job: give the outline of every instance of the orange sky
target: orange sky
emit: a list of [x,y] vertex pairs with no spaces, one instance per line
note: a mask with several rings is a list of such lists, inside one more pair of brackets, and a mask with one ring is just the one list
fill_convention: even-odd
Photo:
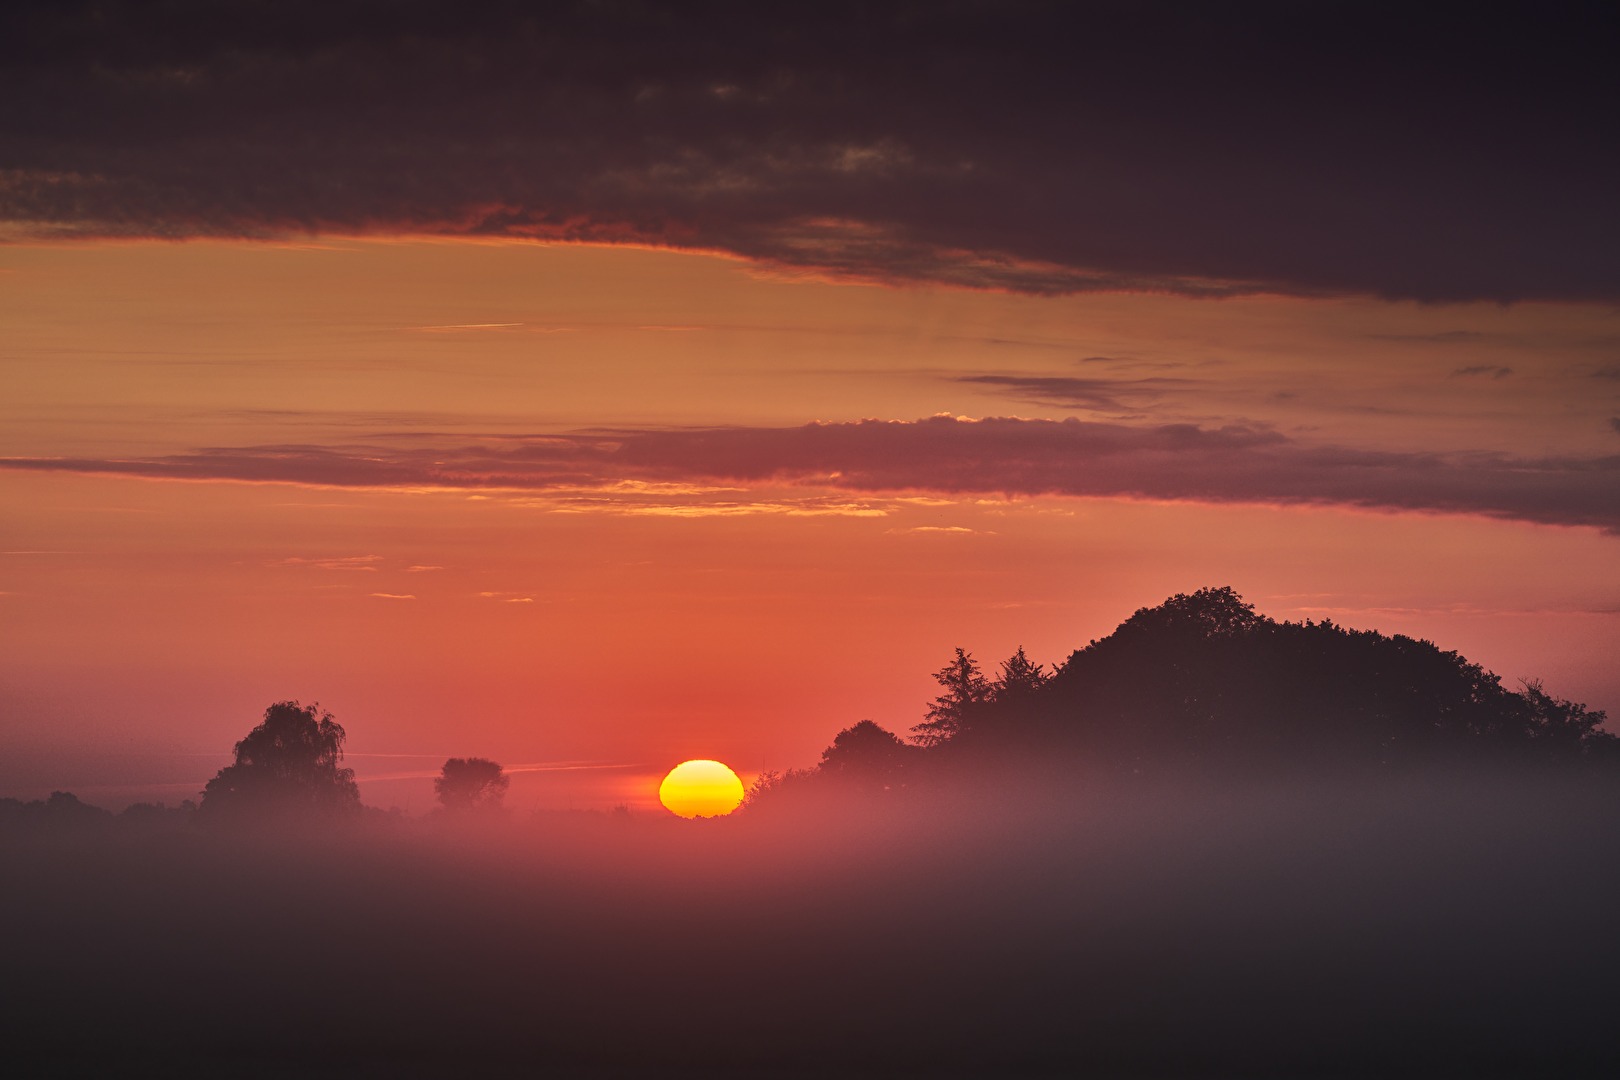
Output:
[[[1603,304],[1427,305],[1344,299],[1196,299],[1120,292],[1045,298],[922,286],[898,288],[767,274],[738,259],[633,248],[339,238],[299,245],[143,242],[0,247],[0,572],[0,793],[31,797],[62,787],[104,804],[192,796],[273,699],[318,700],[344,724],[366,802],[425,809],[442,759],[477,754],[519,766],[509,801],[519,807],[651,806],[660,772],[683,757],[716,757],[744,772],[811,764],[836,731],[864,717],[901,732],[920,719],[936,670],[959,644],[990,665],[1020,645],[1048,664],[1169,593],[1228,583],[1275,618],[1318,618],[1431,638],[1514,680],[1540,676],[1555,694],[1620,711],[1620,538],[1582,521],[1614,521],[1620,498],[1580,479],[1620,446],[1620,313]],[[1291,494],[1295,471],[1232,485],[1208,476],[1106,497],[997,489],[1027,463],[985,458],[932,483],[928,443],[903,483],[784,463],[757,474],[660,439],[720,425],[753,436],[822,421],[830,438],[865,438],[854,420],[900,421],[907,439],[934,415],[1088,421],[1113,438],[1177,425],[1242,432],[1291,470],[1332,459],[1357,494]],[[601,431],[635,457],[568,478],[445,485],[431,471],[475,444],[498,457]],[[1541,509],[1537,483],[1509,499],[1491,486],[1529,461],[1573,494]],[[1437,468],[1464,512],[1438,513],[1425,485]],[[1130,459],[1150,473],[1167,450],[1156,442]],[[398,480],[343,479],[380,461]],[[315,464],[286,473],[286,447]]]

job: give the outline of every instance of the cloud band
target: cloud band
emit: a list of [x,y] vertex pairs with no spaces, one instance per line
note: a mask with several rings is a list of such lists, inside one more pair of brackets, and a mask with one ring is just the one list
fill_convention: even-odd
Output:
[[545,436],[500,436],[453,445],[424,436],[390,440],[392,445],[292,445],[202,449],[185,454],[127,459],[0,458],[1,468],[135,476],[163,480],[255,482],[405,490],[505,490],[526,492],[645,491],[648,484],[774,484],[862,493],[924,492],[961,495],[1117,497],[1226,503],[1302,504],[1461,514],[1620,531],[1620,456],[1528,458],[1492,453],[1439,454],[1306,445],[1279,433],[1244,427],[1203,428],[1182,424],[1147,427],[1110,423],[1009,418],[967,419],[942,416],[915,421],[868,420],[777,428],[749,427],[605,431]]

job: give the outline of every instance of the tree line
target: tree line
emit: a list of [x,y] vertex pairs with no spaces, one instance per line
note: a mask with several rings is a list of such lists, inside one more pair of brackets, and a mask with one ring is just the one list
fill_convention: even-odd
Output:
[[[342,765],[346,732],[329,712],[293,700],[270,704],[261,722],[233,747],[233,760],[209,780],[198,803],[188,799],[175,808],[153,803],[135,803],[116,816],[60,790],[43,800],[0,799],[0,826],[78,830],[112,827],[152,829],[189,823],[232,826],[322,824],[358,819],[365,812],[353,770]],[[501,815],[510,781],[499,762],[477,757],[447,759],[433,783],[441,815],[490,819]]]
[[[362,808],[354,771],[341,765],[346,732],[330,713],[292,700],[270,705],[262,721],[234,746],[233,763],[222,768],[204,789],[198,815],[202,822],[323,821],[357,816]],[[477,757],[447,759],[433,783],[441,812],[453,815],[500,815],[510,781],[499,762]]]
[[1351,770],[1395,771],[1477,764],[1620,770],[1620,739],[1602,729],[1605,713],[1554,696],[1533,679],[1512,691],[1498,676],[1428,641],[1344,628],[1329,621],[1279,622],[1259,613],[1229,586],[1175,595],[1158,606],[1139,609],[1110,635],[1075,651],[1052,670],[1031,661],[1020,648],[990,677],[964,648],[933,676],[942,689],[905,740],[868,719],[838,733],[815,767],[762,774],[747,794],[750,809],[794,801],[822,791],[889,797],[927,783],[949,782],[982,765],[1070,769],[1123,777],[1247,773],[1274,777]]
[[[839,731],[814,767],[761,774],[748,791],[743,808],[751,812],[823,793],[887,799],[923,786],[947,785],[980,766],[1075,770],[1129,777],[1167,775],[1187,770],[1279,776],[1323,771],[1411,769],[1481,763],[1620,771],[1620,739],[1602,729],[1606,714],[1554,696],[1533,680],[1512,691],[1494,674],[1428,641],[1347,629],[1329,621],[1279,622],[1260,614],[1228,586],[1175,595],[1156,607],[1140,609],[1103,640],[1093,640],[1050,671],[1018,650],[989,677],[962,647],[934,676],[941,689],[905,739],[867,719]],[[233,747],[233,760],[206,784],[200,802],[175,809],[137,803],[123,817],[149,824],[194,816],[204,824],[332,822],[364,813],[353,770],[342,765],[346,730],[318,706],[283,700],[268,707],[261,722]],[[433,783],[442,815],[490,817],[501,814],[510,779],[495,760],[450,757]],[[111,816],[59,791],[41,801],[0,800],[0,823],[91,825]]]

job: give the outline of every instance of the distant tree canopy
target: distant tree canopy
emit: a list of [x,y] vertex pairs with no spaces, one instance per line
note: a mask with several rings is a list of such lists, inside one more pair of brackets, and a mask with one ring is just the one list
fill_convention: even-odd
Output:
[[133,803],[116,815],[105,809],[85,803],[71,792],[54,791],[47,799],[24,802],[14,798],[0,798],[0,834],[17,831],[86,832],[117,828],[126,832],[132,831],[151,832],[181,828],[187,826],[196,807],[188,800],[175,807],[154,803]]
[[867,719],[839,732],[815,768],[760,772],[745,794],[742,811],[774,810],[801,804],[827,792],[836,792],[840,799],[883,800],[908,787],[913,769],[925,752]]
[[796,793],[829,790],[837,777],[886,776],[885,788],[903,786],[945,763],[957,768],[1016,755],[1056,766],[1148,775],[1192,767],[1282,775],[1303,770],[1405,767],[1481,762],[1620,764],[1620,740],[1602,730],[1604,713],[1551,696],[1534,680],[1517,693],[1502,686],[1497,676],[1427,641],[1346,629],[1329,622],[1280,623],[1260,614],[1230,588],[1208,588],[1136,612],[1110,635],[1075,652],[1053,673],[1030,661],[1021,647],[990,680],[963,648],[934,676],[942,689],[913,731],[911,748],[869,720],[839,733],[816,769],[764,775],[746,804],[751,808]]
[[345,732],[329,713],[320,713],[318,705],[302,706],[294,700],[270,705],[262,722],[234,746],[235,762],[221,770],[205,787],[199,814],[204,821],[314,821],[352,817],[360,812],[359,792],[351,769],[341,767]]
[[440,776],[434,780],[435,792],[445,810],[453,812],[500,811],[510,782],[499,763],[485,758],[449,758],[442,767]]
[[1519,694],[1501,686],[1499,677],[1430,642],[1339,627],[1330,622],[1280,623],[1259,614],[1229,587],[1176,595],[1157,607],[1140,609],[1110,635],[1073,653],[1056,673],[1016,695],[992,687],[991,698],[951,740],[956,752],[999,743],[1077,752],[1094,761],[1144,768],[1189,764],[1259,767],[1424,764],[1493,758],[1568,760],[1612,754],[1618,740],[1599,729],[1604,714],[1549,696],[1534,682]]
[[42,828],[58,830],[82,830],[102,827],[112,822],[114,816],[106,810],[81,802],[73,793],[54,791],[47,799],[24,802],[11,798],[0,798],[0,830],[11,828]]
[[838,733],[831,746],[824,751],[818,769],[822,773],[859,786],[876,789],[886,789],[902,785],[906,768],[917,751],[895,735],[870,720],[864,720]]

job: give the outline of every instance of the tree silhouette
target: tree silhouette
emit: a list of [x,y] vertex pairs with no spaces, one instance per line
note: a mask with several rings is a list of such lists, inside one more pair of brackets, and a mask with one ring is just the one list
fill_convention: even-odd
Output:
[[449,758],[442,767],[441,775],[434,780],[435,792],[445,810],[453,812],[496,812],[503,808],[503,800],[510,783],[500,764],[491,760],[476,758]]
[[768,811],[774,811],[800,804],[816,790],[820,776],[818,770],[793,768],[785,771],[770,770],[761,772],[745,792],[743,801],[739,808],[743,812],[756,814]]
[[1545,692],[1540,680],[1527,680],[1521,695],[1534,746],[1546,756],[1555,757],[1575,755],[1585,757],[1614,756],[1620,749],[1620,738],[1600,730],[1607,714],[1600,710],[1590,710],[1584,705],[1553,697]]
[[914,742],[926,748],[942,745],[971,727],[977,712],[992,699],[992,685],[984,678],[972,656],[958,647],[953,660],[933,675],[945,690],[929,707],[925,720],[912,728]]
[[[1191,768],[1268,774],[1483,764],[1620,765],[1620,739],[1603,730],[1604,713],[1552,696],[1533,680],[1515,694],[1493,673],[1431,642],[1321,622],[1279,622],[1260,614],[1229,586],[1174,595],[1158,606],[1139,609],[1111,634],[1075,652],[1050,675],[1019,649],[988,683],[965,650],[934,676],[944,689],[912,736],[927,751],[949,750],[949,761],[964,766],[1002,761],[1008,753],[1067,769],[1078,763],[1127,775],[1162,775]],[[912,771],[919,779],[947,758],[930,756]]]
[[110,811],[84,803],[75,794],[54,790],[46,800],[34,800],[26,803],[10,798],[0,799],[0,832],[8,827],[71,831],[98,829],[110,824],[114,819]]
[[[1111,635],[1075,653],[1034,696],[1032,745],[1051,750],[1063,745],[1093,761],[1145,772],[1189,765],[1260,769],[1403,767],[1490,761],[1570,761],[1611,754],[1616,741],[1600,730],[1603,714],[1553,698],[1532,682],[1521,695],[1502,687],[1498,676],[1431,642],[1343,628],[1330,622],[1280,623],[1259,614],[1229,587],[1174,596],[1158,607],[1140,609]],[[983,724],[1001,722],[994,707]]]
[[1021,645],[1013,655],[1001,663],[999,676],[988,684],[988,700],[966,704],[962,710],[962,722],[958,723],[952,741],[965,751],[968,744],[981,749],[996,746],[1007,748],[1026,743],[1032,726],[1038,719],[1043,698],[1041,692],[1053,676],[1043,666],[1030,660]]
[[815,769],[762,774],[748,793],[745,807],[837,806],[852,792],[930,791],[1012,765],[1035,776],[1042,770],[1133,778],[1329,776],[1463,766],[1573,768],[1599,776],[1620,768],[1620,738],[1603,731],[1605,713],[1549,695],[1537,681],[1527,681],[1519,694],[1502,686],[1498,676],[1431,642],[1321,622],[1281,623],[1259,614],[1231,588],[1222,586],[1174,596],[1158,607],[1140,609],[1103,640],[1094,640],[1050,673],[1018,649],[991,682],[963,648],[934,677],[943,689],[907,744],[869,720],[839,732]]
[[1247,602],[1229,586],[1201,589],[1190,595],[1176,594],[1157,607],[1139,609],[1115,631],[1117,635],[1168,630],[1208,637],[1231,636],[1251,631],[1272,621],[1256,613],[1254,606]]
[[852,787],[875,791],[887,790],[903,786],[903,774],[910,759],[920,751],[870,720],[863,720],[839,733],[823,754],[817,771],[824,776]]
[[301,706],[296,700],[271,704],[260,724],[234,746],[235,763],[222,769],[205,787],[199,813],[204,821],[328,820],[356,815],[360,809],[359,793],[351,769],[341,767],[345,732],[329,713],[319,713],[319,705]]
[[1041,664],[1030,662],[1021,645],[1014,655],[1001,663],[1001,674],[991,688],[992,696],[998,703],[1021,700],[1034,695],[1051,677]]

